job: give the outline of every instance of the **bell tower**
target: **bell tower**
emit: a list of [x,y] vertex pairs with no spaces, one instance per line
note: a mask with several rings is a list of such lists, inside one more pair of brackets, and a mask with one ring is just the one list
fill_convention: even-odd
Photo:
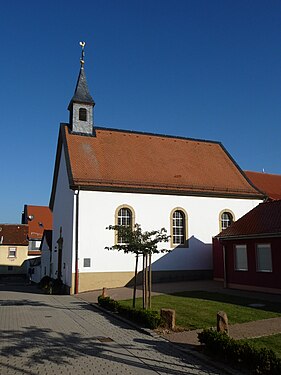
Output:
[[83,135],[93,135],[93,127],[94,123],[93,118],[93,111],[95,104],[93,99],[90,94],[88,87],[85,73],[84,68],[84,57],[85,55],[84,50],[85,46],[85,42],[79,42],[82,49],[80,61],[80,70],[74,94],[69,104],[68,109],[70,112],[70,120],[69,120],[71,132],[76,133]]

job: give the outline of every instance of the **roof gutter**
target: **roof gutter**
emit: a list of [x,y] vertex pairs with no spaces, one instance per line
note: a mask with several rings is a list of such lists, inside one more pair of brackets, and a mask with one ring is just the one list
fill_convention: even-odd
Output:
[[225,241],[236,240],[245,239],[249,239],[266,238],[281,237],[281,232],[278,232],[276,233],[255,234],[251,234],[247,235],[248,234],[231,236],[225,237],[221,236],[217,236],[214,238],[217,238],[220,242]]

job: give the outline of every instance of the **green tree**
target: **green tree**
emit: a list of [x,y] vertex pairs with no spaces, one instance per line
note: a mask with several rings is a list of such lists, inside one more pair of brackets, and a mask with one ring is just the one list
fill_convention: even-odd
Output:
[[143,298],[143,309],[151,308],[152,273],[151,264],[153,254],[168,252],[169,250],[163,248],[159,248],[159,244],[165,242],[169,241],[170,236],[168,236],[165,228],[161,228],[160,230],[146,231],[142,231],[140,224],[135,224],[133,228],[129,226],[116,225],[107,227],[107,229],[116,231],[119,239],[123,241],[110,247],[106,247],[106,249],[111,250],[123,251],[125,253],[133,253],[136,257],[133,296],[133,307],[135,307],[138,260],[139,256],[143,257],[143,268],[142,272],[143,278],[142,286]]

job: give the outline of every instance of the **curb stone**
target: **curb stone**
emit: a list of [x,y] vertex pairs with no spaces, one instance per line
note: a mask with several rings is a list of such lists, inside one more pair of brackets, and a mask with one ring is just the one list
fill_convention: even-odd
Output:
[[184,348],[179,344],[170,341],[166,338],[156,333],[150,329],[141,327],[133,322],[126,319],[118,314],[105,309],[98,305],[98,303],[90,303],[78,297],[74,297],[85,303],[90,305],[94,308],[113,317],[118,320],[130,326],[140,332],[150,336],[157,339],[161,338],[163,340],[174,346],[183,353],[194,357],[205,363],[207,365],[215,368],[221,371],[226,375],[240,375],[244,372],[230,368],[225,364],[219,362],[215,362],[210,358],[203,354],[197,352],[193,350]]

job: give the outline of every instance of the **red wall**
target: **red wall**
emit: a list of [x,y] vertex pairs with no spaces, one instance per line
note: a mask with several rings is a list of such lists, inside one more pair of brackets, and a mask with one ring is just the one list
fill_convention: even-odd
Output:
[[[225,246],[226,254],[227,280],[228,283],[240,284],[270,288],[281,288],[281,238],[274,238],[266,239],[244,240],[222,241]],[[271,243],[272,259],[272,272],[256,272],[256,243]],[[248,271],[235,271],[235,260],[234,245],[238,244],[247,244],[248,264]],[[222,251],[221,254],[221,259],[219,259],[217,268],[219,273],[222,256]],[[217,256],[219,253],[217,250]]]
[[222,279],[224,278],[224,274],[223,255],[223,247],[222,245],[217,238],[213,238],[213,278],[216,279]]

